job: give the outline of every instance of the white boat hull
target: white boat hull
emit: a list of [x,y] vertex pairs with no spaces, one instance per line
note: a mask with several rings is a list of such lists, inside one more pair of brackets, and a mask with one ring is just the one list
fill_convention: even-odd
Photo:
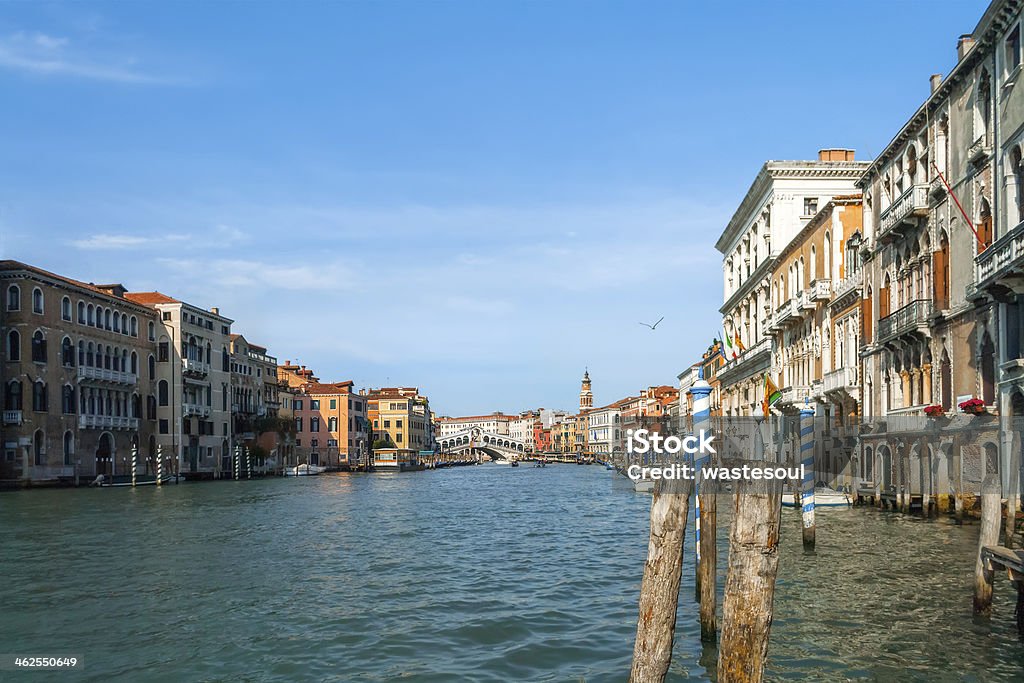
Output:
[[[819,508],[840,507],[848,507],[852,505],[852,500],[849,495],[841,492],[830,489],[816,489],[814,493],[814,503],[815,509]],[[782,494],[782,506],[787,507],[799,507],[792,492]]]
[[642,479],[640,480],[634,481],[633,486],[635,492],[644,493],[653,493],[655,484],[654,480],[648,479]]
[[326,471],[325,467],[304,464],[288,468],[285,469],[285,476],[313,476],[318,475]]

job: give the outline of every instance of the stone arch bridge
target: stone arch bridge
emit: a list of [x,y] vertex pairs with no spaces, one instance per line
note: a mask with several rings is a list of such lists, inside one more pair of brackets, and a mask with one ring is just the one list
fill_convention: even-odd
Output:
[[485,454],[495,460],[522,460],[528,452],[528,445],[507,435],[498,434],[485,431],[478,428],[475,428],[437,439],[442,453],[463,454]]

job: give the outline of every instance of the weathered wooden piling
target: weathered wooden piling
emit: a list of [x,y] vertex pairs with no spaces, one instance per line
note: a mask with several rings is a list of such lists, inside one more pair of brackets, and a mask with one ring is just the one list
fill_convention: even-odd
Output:
[[984,560],[982,552],[986,546],[996,546],[999,537],[1001,510],[1001,500],[1000,479],[998,474],[989,472],[982,483],[981,502],[981,523],[975,571],[975,586],[973,603],[974,613],[987,616],[991,613],[991,608],[994,572],[988,567],[988,563]]
[[1017,425],[1007,424],[1004,429],[1000,429],[1004,439],[1004,448],[1009,455],[1006,480],[1007,484],[1006,500],[1005,545],[1008,548],[1014,548],[1018,513],[1020,507],[1021,447],[1020,432],[1016,429]]
[[773,617],[773,603],[778,565],[778,549],[781,496],[778,486],[764,492],[765,482],[758,482],[760,490],[750,491],[752,484],[741,480],[737,487],[728,561],[728,571],[723,602],[723,615],[719,649],[717,680],[721,683],[756,683],[762,680],[767,654],[770,628]]
[[639,613],[630,678],[631,683],[664,682],[671,661],[683,557],[683,544],[687,529],[690,484],[688,480],[660,480],[654,491],[651,510],[648,556],[645,564],[639,603]]
[[800,449],[802,464],[804,468],[801,495],[802,523],[803,528],[802,535],[804,549],[813,549],[815,545],[816,528],[815,523],[815,506],[814,495],[815,479],[814,456],[815,441],[814,434],[814,411],[807,404],[800,412]]

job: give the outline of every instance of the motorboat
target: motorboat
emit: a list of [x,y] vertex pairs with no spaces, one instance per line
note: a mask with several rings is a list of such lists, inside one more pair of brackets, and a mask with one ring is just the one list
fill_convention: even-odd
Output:
[[640,479],[634,480],[633,485],[634,491],[640,493],[653,493],[655,485],[655,481],[652,479]]
[[[814,504],[815,508],[841,507],[848,507],[852,505],[852,497],[847,493],[835,489],[822,482],[818,482],[814,490]],[[798,507],[793,491],[787,491],[782,494],[782,506],[787,507]]]
[[326,471],[326,467],[307,464],[304,464],[293,467],[285,468],[285,476],[311,476],[318,475]]

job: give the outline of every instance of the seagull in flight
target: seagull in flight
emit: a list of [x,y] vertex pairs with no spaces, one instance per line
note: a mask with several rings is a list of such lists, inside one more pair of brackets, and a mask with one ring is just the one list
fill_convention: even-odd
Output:
[[658,325],[663,319],[664,321],[664,316],[662,316],[659,320],[652,325],[647,323],[641,322],[637,323],[648,327],[653,331],[654,330],[655,330]]

